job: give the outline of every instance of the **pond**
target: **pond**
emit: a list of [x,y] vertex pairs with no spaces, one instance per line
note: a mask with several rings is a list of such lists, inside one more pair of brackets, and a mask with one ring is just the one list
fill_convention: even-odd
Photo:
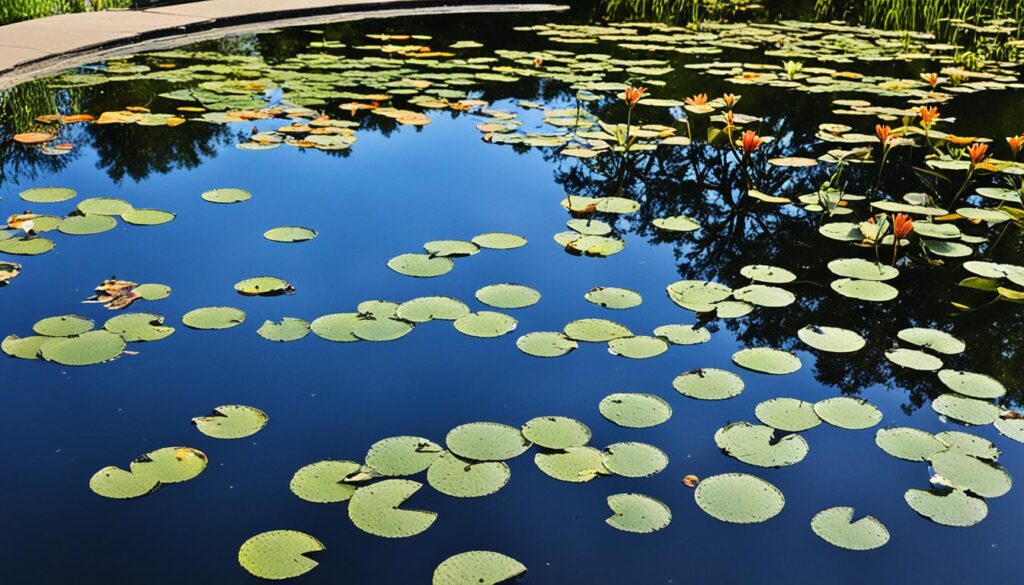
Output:
[[2,202],[9,227],[0,237],[4,393],[0,437],[7,448],[0,560],[9,583],[251,583],[260,575],[311,583],[654,583],[981,582],[1005,579],[1023,552],[1024,497],[1010,482],[1024,475],[1021,348],[1024,344],[1021,166],[1005,137],[1019,134],[1017,66],[992,62],[969,70],[951,62],[954,49],[926,37],[806,23],[706,25],[699,29],[592,22],[572,13],[420,17],[284,28],[110,60],[24,84],[3,93]]

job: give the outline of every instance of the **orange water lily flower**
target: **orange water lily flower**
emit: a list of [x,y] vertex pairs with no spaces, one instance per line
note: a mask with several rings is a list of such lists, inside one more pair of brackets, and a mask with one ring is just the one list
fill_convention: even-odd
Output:
[[702,93],[689,97],[685,98],[685,104],[693,106],[700,106],[708,104],[708,97],[706,93]]
[[726,129],[731,129],[735,127],[734,114],[732,110],[728,110],[724,115],[724,120],[726,125]]
[[729,93],[723,95],[722,99],[726,107],[732,109],[741,98],[741,96]]
[[909,215],[903,213],[895,214],[893,221],[893,230],[894,236],[898,239],[905,239],[913,230],[913,221]]
[[939,115],[937,107],[922,107],[919,109],[918,114],[921,119],[921,125],[926,128],[930,127],[936,119],[938,119]]
[[1016,135],[1018,136],[1007,137],[1006,140],[1010,147],[1015,161],[1021,148],[1024,144],[1024,135]]
[[754,130],[746,130],[741,137],[741,144],[745,154],[749,155],[758,149],[763,141],[761,137],[760,138]]
[[645,87],[629,87],[625,90],[624,99],[627,104],[632,107],[649,92]]
[[888,146],[888,143],[891,138],[892,130],[890,126],[878,124],[875,128],[876,134],[880,142],[884,146]]
[[534,66],[539,68],[543,65],[544,61],[541,57],[535,57],[534,62]]
[[940,79],[937,73],[931,72],[933,73],[922,73],[921,78],[925,81],[934,89],[939,83]]
[[988,147],[987,144],[976,143],[965,149],[973,165],[976,165],[980,163],[985,159]]

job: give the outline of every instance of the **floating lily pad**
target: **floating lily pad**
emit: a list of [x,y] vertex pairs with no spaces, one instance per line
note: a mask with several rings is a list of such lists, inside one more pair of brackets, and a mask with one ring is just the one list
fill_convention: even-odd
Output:
[[732,289],[719,283],[700,281],[678,281],[669,285],[666,289],[671,300],[680,306],[686,309],[699,312],[707,312],[715,309],[715,303],[728,299],[732,294]]
[[881,522],[872,516],[865,516],[853,523],[854,507],[832,507],[824,510],[815,515],[810,523],[814,533],[830,544],[848,550],[862,551],[876,549],[886,544],[890,538],[889,532]]
[[947,444],[932,434],[919,429],[907,427],[897,427],[878,430],[874,439],[877,446],[891,456],[910,461],[926,461],[934,454],[947,450]]
[[541,298],[540,292],[524,285],[504,283],[485,286],[476,291],[475,296],[480,302],[496,308],[507,309],[514,309],[527,307],[536,304]]
[[120,335],[127,342],[149,342],[163,339],[174,333],[175,328],[163,325],[164,319],[161,315],[146,313],[129,313],[112,317],[103,326],[106,330]]
[[496,585],[510,581],[525,573],[527,569],[523,564],[516,560],[500,553],[488,551],[470,551],[449,557],[435,569],[432,580],[432,585]]
[[427,473],[427,482],[436,490],[446,495],[461,498],[483,497],[495,493],[507,484],[511,475],[508,465],[501,461],[475,462],[462,459],[448,452],[444,452],[432,462]]
[[755,407],[755,415],[759,421],[778,430],[788,432],[801,432],[818,426],[822,421],[814,411],[814,405],[808,402],[792,398],[781,397],[767,400],[760,403]]
[[388,261],[387,266],[392,270],[402,275],[420,278],[428,278],[441,276],[451,271],[454,265],[450,259],[443,257],[438,257],[427,254],[420,254],[410,253],[397,256]]
[[418,323],[427,322],[433,320],[455,320],[469,313],[469,307],[457,299],[445,296],[429,296],[416,298],[401,304],[396,310],[395,315],[402,320]]
[[560,416],[545,416],[532,419],[523,425],[521,432],[526,439],[544,448],[558,450],[562,450],[572,447],[584,446],[591,439],[591,431],[586,425],[574,419]]
[[948,451],[967,455],[981,459],[994,460],[998,459],[1000,452],[991,441],[982,437],[965,432],[959,431],[943,431],[935,435],[937,439],[943,441],[948,447]]
[[295,495],[304,500],[315,503],[335,503],[347,501],[359,487],[351,483],[345,483],[346,479],[360,472],[362,467],[359,463],[345,460],[326,460],[313,463],[300,468],[293,476],[290,482],[290,489]]
[[424,244],[424,248],[427,253],[433,256],[446,257],[463,257],[473,255],[479,252],[480,248],[475,243],[459,240],[436,240]]
[[780,284],[789,283],[795,281],[797,277],[791,271],[778,267],[767,265],[748,265],[740,269],[740,274],[745,277],[753,281],[776,284]]
[[1002,397],[1006,392],[1005,387],[997,380],[987,375],[970,372],[945,369],[938,372],[938,378],[945,386],[957,393],[969,397],[983,399],[994,399]]
[[317,566],[317,562],[305,556],[309,553],[322,551],[326,549],[322,543],[310,535],[295,530],[275,530],[256,535],[245,541],[239,549],[238,562],[246,571],[260,578],[278,580],[293,578],[307,573]]
[[287,281],[278,277],[270,276],[261,276],[243,280],[234,285],[234,289],[240,294],[248,296],[273,296],[285,294],[290,294],[295,291],[294,287]]
[[656,426],[665,422],[672,416],[671,406],[659,397],[650,394],[634,393],[614,393],[602,399],[599,405],[599,411],[606,418],[612,422],[621,426],[631,428],[646,428]]
[[951,393],[944,393],[932,401],[932,409],[939,414],[960,422],[972,425],[988,425],[996,421],[1000,413],[1000,408],[992,403]]
[[355,342],[361,340],[353,334],[356,327],[361,321],[360,317],[358,313],[338,313],[321,316],[310,323],[310,328],[313,333],[318,336],[329,341],[338,342]]
[[742,367],[752,371],[775,375],[785,375],[798,371],[802,365],[800,359],[794,354],[781,350],[770,348],[748,348],[735,353],[732,357],[733,362]]
[[357,307],[357,311],[362,318],[385,319],[395,317],[398,309],[400,305],[396,302],[384,300],[370,300],[361,302]]
[[190,311],[183,316],[182,320],[185,325],[193,329],[210,330],[218,330],[230,328],[240,324],[244,322],[246,316],[245,312],[235,308],[227,307],[205,307]]
[[692,398],[704,400],[722,400],[738,396],[744,389],[744,382],[738,375],[725,370],[710,368],[689,371],[678,376],[673,380],[673,387],[682,394]]
[[842,295],[847,297],[870,302],[886,302],[894,299],[898,296],[899,290],[883,282],[845,278],[834,281],[830,285],[833,290]]
[[37,322],[33,326],[33,330],[36,334],[51,337],[63,337],[80,335],[93,329],[95,325],[91,319],[75,315],[62,315],[43,319]]
[[727,425],[716,432],[714,437],[717,446],[728,455],[748,464],[763,467],[778,467],[796,464],[805,458],[809,450],[809,446],[803,438],[795,434],[779,435],[777,430],[769,426],[755,425],[744,422],[735,422]]
[[502,461],[516,457],[528,450],[532,443],[523,436],[519,429],[504,424],[488,422],[477,422],[461,425],[451,430],[446,437],[446,443],[449,450],[461,457],[479,461]]
[[42,345],[53,338],[42,336],[31,336],[24,338],[20,338],[15,335],[10,335],[5,337],[0,345],[4,353],[11,357],[30,360],[39,359],[39,351]]
[[953,487],[982,497],[993,498],[1006,494],[1012,488],[1012,480],[1009,473],[1003,468],[995,463],[981,460],[965,454],[947,451],[933,454],[928,460],[935,472]]
[[108,466],[96,472],[89,481],[89,487],[95,493],[106,498],[119,499],[131,499],[140,497],[150,494],[159,488],[160,484],[151,477],[140,476],[120,468],[112,466]]
[[411,332],[414,327],[412,323],[398,319],[387,317],[381,318],[360,318],[353,329],[352,334],[359,339],[366,341],[381,342],[392,341],[402,337]]
[[607,342],[615,339],[633,336],[632,332],[624,325],[609,320],[592,318],[573,321],[567,324],[564,329],[566,336],[577,341],[590,342]]
[[388,479],[361,487],[350,498],[348,506],[349,516],[355,526],[367,533],[386,538],[401,538],[414,536],[428,529],[437,518],[437,514],[432,512],[399,508],[422,487],[422,483],[401,479]]
[[614,514],[606,520],[607,524],[622,531],[644,534],[652,533],[667,527],[671,520],[671,511],[665,504],[649,496],[632,493],[624,493],[608,496],[607,502]]
[[588,291],[584,296],[585,299],[592,303],[605,308],[622,310],[636,307],[642,303],[642,296],[635,292],[627,289],[614,287],[596,287]]
[[306,320],[290,317],[285,317],[278,321],[274,321],[268,320],[263,323],[256,333],[265,339],[277,342],[289,342],[298,340],[303,338],[310,332],[310,325]]
[[727,473],[706,478],[697,485],[694,494],[698,506],[712,517],[724,522],[744,524],[765,522],[780,513],[786,503],[783,494],[771,483],[752,475],[740,473]]
[[120,215],[123,221],[132,225],[143,226],[152,226],[165,224],[175,219],[176,215],[174,213],[157,209],[132,209]]
[[888,360],[895,364],[903,367],[920,371],[937,371],[943,367],[943,363],[941,359],[930,354],[921,351],[903,348],[898,348],[886,351],[885,355]]
[[699,230],[701,227],[700,223],[684,215],[664,217],[655,218],[652,223],[655,227],[661,230],[673,232],[687,233]]
[[286,226],[274,228],[264,232],[263,237],[268,240],[283,243],[295,243],[308,241],[315,238],[318,234],[314,229],[297,226]]
[[899,270],[892,266],[867,260],[855,258],[836,259],[828,263],[828,269],[837,276],[866,281],[886,281],[891,280],[899,276]]
[[53,249],[55,245],[54,241],[41,237],[17,238],[11,238],[0,241],[0,253],[15,255],[33,256],[43,254]]
[[847,396],[842,396],[823,400],[814,404],[814,411],[822,420],[836,427],[853,430],[859,430],[869,428],[881,422],[883,415],[876,407],[866,400]]
[[609,353],[616,355],[633,359],[645,359],[657,356],[668,350],[668,343],[657,337],[645,336],[619,337],[608,342]]
[[705,327],[695,327],[694,325],[672,324],[657,327],[654,331],[654,336],[662,339],[674,345],[694,345],[704,343],[710,340],[711,334]]
[[572,230],[584,235],[591,235],[602,236],[610,234],[613,231],[610,225],[602,221],[593,219],[570,219],[566,225]]
[[58,228],[61,233],[69,235],[93,235],[109,231],[115,228],[117,224],[116,218],[110,216],[97,214],[85,214],[83,215],[70,215],[63,220]]
[[998,418],[994,423],[995,427],[1000,434],[1018,442],[1024,443],[1024,419],[1020,419]]
[[573,483],[584,483],[590,481],[599,476],[609,474],[608,470],[604,467],[601,451],[589,446],[569,447],[561,451],[549,453],[537,453],[534,460],[539,469],[548,476],[558,480]]
[[242,189],[232,188],[222,188],[204,192],[201,196],[205,201],[221,204],[229,204],[243,202],[248,200],[253,196],[250,192]]
[[755,284],[744,287],[734,290],[733,294],[735,299],[740,301],[759,306],[773,308],[778,308],[788,306],[796,301],[796,297],[791,292],[779,287]]
[[647,477],[657,474],[666,468],[669,462],[668,457],[661,449],[649,444],[638,442],[624,442],[610,445],[602,451],[602,461],[606,469],[613,474],[625,477],[638,478]]
[[492,232],[494,233],[486,233],[478,235],[472,238],[472,243],[482,248],[505,250],[517,248],[527,245],[527,240],[520,236],[509,233]]
[[841,328],[809,325],[798,330],[797,335],[804,343],[813,348],[822,351],[837,353],[848,353],[858,351],[866,345],[864,338],[856,332]]
[[207,458],[205,454],[197,449],[186,447],[165,447],[148,453],[131,462],[130,467],[132,473],[144,477],[153,479],[163,484],[178,483],[190,480],[199,475],[207,467]]
[[192,421],[199,431],[205,435],[220,439],[236,439],[250,436],[261,430],[266,424],[268,420],[266,413],[254,407],[243,405],[223,405],[217,407],[207,416],[193,418]]
[[515,329],[518,322],[514,318],[501,313],[489,311],[480,311],[466,314],[454,321],[454,327],[461,333],[474,337],[487,338],[498,337],[509,333]]
[[532,356],[550,358],[563,356],[580,347],[577,342],[558,332],[535,332],[523,336],[517,339],[516,346],[525,353]]
[[39,356],[46,360],[69,366],[87,366],[111,361],[121,356],[125,348],[125,340],[120,336],[105,330],[88,331],[76,337],[64,338],[53,338],[39,346]]
[[826,237],[835,240],[847,242],[858,242],[862,240],[863,236],[859,228],[858,224],[849,222],[835,222],[822,225],[818,229],[819,233]]
[[397,477],[414,475],[427,469],[444,451],[442,447],[427,439],[413,436],[397,436],[384,439],[373,444],[366,455],[366,464],[377,471],[386,476]]
[[140,284],[133,289],[133,292],[139,295],[143,300],[152,301],[162,300],[170,296],[171,292],[171,288],[161,284],[148,283],[146,284]]
[[938,330],[922,328],[909,328],[898,331],[897,335],[900,339],[908,343],[926,348],[939,353],[951,355],[962,353],[966,348],[965,343],[960,339],[948,333]]
[[78,211],[87,216],[91,215],[110,216],[120,216],[132,210],[132,205],[125,201],[117,198],[100,197],[82,200],[77,206]]
[[955,490],[945,495],[917,489],[910,489],[905,494],[905,501],[914,511],[940,525],[956,527],[968,527],[978,524],[987,516],[988,508],[984,500],[970,496],[963,491]]
[[37,203],[53,203],[66,201],[74,198],[78,193],[74,190],[69,188],[53,187],[42,187],[29,189],[20,193],[20,198],[28,202]]

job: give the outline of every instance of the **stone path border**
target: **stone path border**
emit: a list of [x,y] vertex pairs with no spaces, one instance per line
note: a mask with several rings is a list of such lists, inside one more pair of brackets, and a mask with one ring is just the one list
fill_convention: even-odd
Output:
[[416,15],[500,12],[521,12],[565,10],[566,6],[547,4],[494,4],[484,0],[204,0],[204,1],[138,10],[114,10],[60,15],[0,26],[0,89],[68,68],[124,54],[181,46],[207,39],[256,30],[341,21]]

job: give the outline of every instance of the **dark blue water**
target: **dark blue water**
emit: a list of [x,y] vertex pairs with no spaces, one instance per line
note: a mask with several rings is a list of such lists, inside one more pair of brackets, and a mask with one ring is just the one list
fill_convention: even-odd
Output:
[[[878,358],[899,330],[928,314],[973,341],[995,319],[1017,320],[1012,307],[982,323],[954,321],[922,299],[948,291],[948,275],[912,274],[902,301],[884,308],[840,301],[808,285],[797,309],[759,309],[755,318],[719,328],[707,345],[674,348],[654,359],[634,361],[610,355],[603,344],[587,344],[565,358],[542,360],[520,353],[513,341],[529,331],[557,331],[574,318],[603,317],[622,322],[638,333],[695,320],[666,297],[665,286],[691,271],[739,285],[738,266],[767,259],[805,275],[822,273],[822,263],[795,238],[761,239],[754,227],[710,261],[688,260],[689,242],[657,242],[622,225],[627,249],[608,259],[570,257],[551,240],[569,218],[558,204],[565,194],[564,170],[584,167],[481,142],[474,117],[437,114],[422,131],[405,126],[387,136],[363,130],[349,157],[283,147],[262,153],[236,150],[232,141],[212,142],[200,165],[114,180],[109,163],[120,156],[84,139],[75,158],[58,171],[6,178],[0,211],[22,211],[16,192],[33,186],[68,185],[80,193],[75,201],[34,207],[36,211],[63,215],[84,197],[110,196],[178,213],[176,221],[157,227],[126,226],[95,236],[53,235],[58,247],[44,256],[20,259],[25,272],[1,292],[0,333],[28,335],[35,320],[73,312],[101,322],[116,313],[80,302],[106,276],[171,285],[172,297],[131,308],[165,315],[178,332],[157,343],[132,344],[139,354],[85,369],[3,359],[0,438],[3,448],[0,562],[3,583],[255,583],[236,561],[238,546],[255,533],[276,529],[301,529],[326,544],[317,568],[297,583],[426,583],[439,562],[465,550],[496,550],[515,557],[530,569],[520,582],[538,585],[574,583],[977,583],[1007,579],[1021,554],[1024,511],[1019,489],[989,502],[989,518],[969,530],[940,527],[916,515],[902,500],[907,488],[927,488],[927,466],[894,459],[874,446],[874,430],[850,431],[823,425],[803,434],[812,448],[803,463],[773,471],[751,467],[720,454],[711,436],[728,421],[751,420],[756,403],[780,395],[815,401],[855,389],[884,412],[884,425],[918,427],[932,432],[958,428],[938,421],[922,394],[941,390],[935,378],[894,373]],[[419,435],[441,443],[449,429],[466,422],[493,421],[517,426],[540,414],[575,417],[592,428],[595,447],[626,440],[651,442],[669,454],[670,467],[649,479],[601,478],[583,486],[555,481],[535,469],[531,452],[510,462],[513,479],[494,496],[468,500],[448,498],[425,486],[406,506],[439,512],[437,523],[418,537],[388,541],[360,532],[348,520],[345,506],[304,503],[288,491],[289,478],[302,465],[328,458],[361,460],[370,445],[385,436]],[[271,344],[254,333],[264,320],[354,311],[360,301],[450,294],[481,310],[473,291],[494,282],[523,282],[544,294],[538,306],[508,312],[520,321],[515,333],[496,339],[470,339],[445,322],[426,323],[393,343],[332,344],[312,335],[295,343]],[[670,383],[679,373],[703,366],[737,370],[729,358],[737,349],[770,341],[793,348],[796,329],[811,321],[857,328],[872,338],[867,354],[822,360],[802,350],[803,370],[782,378],[740,371],[748,387],[741,396],[724,402],[699,402],[677,395]],[[133,501],[106,500],[90,492],[87,480],[101,466],[123,465],[147,451],[175,444],[205,451],[211,463],[199,478]],[[733,471],[753,473],[777,485],[787,497],[784,512],[765,524],[726,525],[701,512],[680,479]],[[457,259],[452,273],[436,279],[413,279],[391,272],[384,262],[436,238],[466,239],[487,231],[512,231],[529,239],[527,247]],[[834,548],[810,532],[810,517],[831,506],[852,506],[885,522],[893,540],[880,550],[858,554]],[[652,535],[624,534],[605,525],[607,495],[624,492],[647,493],[672,507],[672,525]],[[657,393],[675,409],[668,423],[645,431],[620,428],[601,417],[596,406],[607,393]],[[188,422],[219,404],[255,405],[271,416],[267,428],[247,439],[221,442],[198,433]],[[226,331],[195,331],[179,323],[191,308],[230,305],[248,312],[245,324]],[[112,135],[127,160],[163,155],[160,139],[144,141],[156,154],[141,155],[142,133],[200,132],[189,124],[175,129],[116,127],[87,130]],[[1012,373],[1020,361],[1015,347],[977,343],[950,365],[987,372],[993,361]],[[280,275],[295,285],[298,294],[273,298],[241,297],[232,288],[236,281],[262,274]],[[601,310],[582,297],[593,286],[624,286],[644,295],[642,306],[626,311]],[[1024,477],[1024,449],[987,427],[969,429],[1001,447],[1000,463],[1015,477]],[[261,233],[280,225],[308,225],[321,233],[314,241],[290,245],[268,242]],[[651,192],[647,206],[709,206],[683,185]],[[201,192],[218,186],[249,189],[252,200],[220,207],[200,200]],[[446,20],[364,24],[356,32],[432,27],[442,35]],[[771,104],[751,91],[749,106]],[[1015,394],[1020,380],[1002,379]]]

